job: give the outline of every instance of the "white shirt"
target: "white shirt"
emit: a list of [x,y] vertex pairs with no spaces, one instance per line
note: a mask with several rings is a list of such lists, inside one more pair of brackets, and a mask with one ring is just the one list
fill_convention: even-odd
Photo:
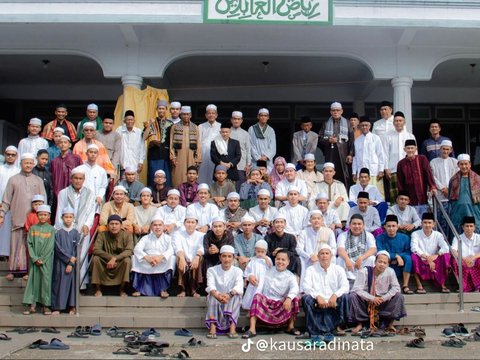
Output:
[[327,211],[322,213],[325,226],[329,227],[332,224],[340,224],[341,222],[337,213],[334,209],[330,208],[327,208]]
[[263,287],[262,294],[269,299],[276,300],[276,301],[283,300],[287,298],[293,299],[297,296],[299,291],[299,287],[297,281],[296,276],[288,270],[278,271],[274,265],[267,272],[265,278],[269,280],[265,282]]
[[[256,207],[250,208],[249,213],[255,220],[255,222],[259,222],[260,220],[265,219],[271,222],[272,222],[278,213],[278,209],[274,207],[268,206],[264,211],[260,209],[259,205],[254,206]],[[267,233],[269,228],[267,227],[261,226],[257,226],[257,228],[264,237]]]
[[189,262],[193,261],[193,260],[197,254],[204,254],[204,244],[203,246],[204,233],[198,231],[194,231],[191,235],[185,229],[181,229],[183,230],[176,231],[173,236],[173,245],[176,256],[180,251],[184,251],[185,259]]
[[286,179],[281,180],[277,185],[275,189],[275,196],[287,196],[289,190],[291,186],[295,186],[298,187],[300,195],[306,198],[308,197],[308,190],[307,185],[305,181],[298,178],[296,178],[291,182],[290,182]]
[[[374,236],[370,233],[366,231],[366,245],[365,252],[369,250],[371,248],[376,248],[376,244]],[[343,232],[338,236],[337,241],[337,249],[341,248],[346,249],[346,244],[347,236],[348,232]],[[352,236],[356,240],[358,237]]]
[[373,127],[372,132],[378,136],[382,136],[386,133],[392,130],[394,130],[393,120],[394,116],[393,115],[388,118],[389,119],[384,119],[382,118],[376,121],[373,125]]
[[217,216],[219,216],[219,210],[217,206],[208,202],[204,207],[198,202],[189,205],[186,211],[193,212],[196,216],[198,220],[197,228],[203,227],[203,226],[207,225],[211,226],[211,221]]
[[199,168],[199,172],[198,183],[209,183],[212,181],[215,165],[211,159],[210,155],[211,143],[215,138],[219,136],[221,124],[215,121],[212,125],[208,121],[203,123],[198,126],[199,130],[199,138],[201,143],[202,161]]
[[426,236],[422,228],[412,233],[411,238],[411,251],[419,256],[423,254],[432,255],[441,255],[449,252],[448,246],[443,236],[440,232],[433,230],[430,236]]
[[49,146],[48,141],[38,135],[36,136],[29,136],[28,137],[21,139],[18,145],[18,153],[17,158],[15,162],[16,166],[20,167],[20,159],[22,154],[27,153],[32,153],[36,158],[38,150],[43,149],[48,149]]
[[223,270],[221,264],[208,268],[207,273],[207,285],[206,292],[209,293],[213,290],[215,290],[221,293],[228,293],[232,291],[239,295],[243,295],[243,273],[241,269],[237,267],[233,266],[227,271]]
[[308,223],[308,218],[307,220],[308,213],[308,209],[298,204],[294,208],[288,203],[279,210],[279,214],[286,216],[286,223],[285,232],[298,236],[303,229]]
[[241,128],[237,128],[231,127],[231,133],[230,138],[237,140],[240,144],[241,150],[241,160],[237,165],[237,169],[242,171],[245,170],[245,166],[251,164],[251,146],[250,137],[247,131]]
[[382,143],[380,137],[370,132],[369,133],[360,135],[354,142],[355,154],[352,165],[352,170],[353,174],[358,176],[359,173],[362,168],[369,168],[371,176],[377,176],[378,172],[384,171],[386,163],[385,155]]
[[386,156],[386,168],[390,170],[393,174],[397,172],[397,166],[398,162],[406,156],[404,149],[404,145],[406,140],[411,139],[415,140],[415,136],[404,129],[400,133],[394,129],[384,134],[382,140],[384,145],[384,149]]
[[122,153],[120,162],[123,168],[130,167],[137,169],[139,164],[143,164],[146,156],[146,151],[145,142],[142,136],[142,130],[138,128],[133,127],[132,131],[128,131],[126,125],[123,125],[116,130],[122,137]]
[[[71,206],[68,201],[68,197],[67,195],[68,187],[59,192],[57,199],[57,208],[55,222],[54,226],[58,230],[63,227],[62,210],[68,206]],[[82,230],[84,224],[90,229],[92,228],[95,214],[96,202],[91,202],[93,203],[87,205],[90,207],[85,210],[88,215],[86,222],[83,224],[76,224],[76,228],[81,234]],[[75,192],[75,196],[74,200],[75,202],[73,207],[75,219],[77,215],[79,209],[80,197],[80,193]],[[80,190],[80,192],[86,190],[85,184]]]
[[399,208],[397,204],[394,205],[387,210],[387,215],[393,214],[397,216],[399,221],[399,225],[403,225],[412,224],[416,226],[417,227],[421,225],[421,220],[418,215],[417,211],[412,206],[408,205],[406,207],[403,211]]
[[104,168],[96,164],[92,166],[87,162],[83,163],[85,164],[79,166],[79,168],[83,169],[85,173],[85,179],[84,186],[90,189],[94,193],[96,197],[100,197],[105,201],[105,196],[106,190],[108,186],[108,181],[107,174]]
[[268,159],[267,164],[267,168],[269,174],[273,167],[273,159],[276,154],[276,136],[275,132],[271,126],[268,126],[263,135],[265,139],[260,139],[256,137],[255,132],[252,125],[248,130],[248,133],[250,137],[251,145],[251,151],[252,163],[256,163],[257,160],[263,155],[267,156]]
[[[321,228],[319,231],[315,231],[311,226],[309,226],[302,230],[297,239],[297,244],[296,249],[297,253],[305,262],[306,266],[311,266],[310,257],[313,255],[317,255],[319,250],[320,241],[319,237]],[[326,243],[332,248],[332,258],[334,259],[336,256],[336,248],[337,246],[335,236],[332,230],[326,227],[323,227],[323,231],[326,231],[328,239]]]
[[174,210],[167,205],[158,208],[155,216],[161,216],[162,219],[165,225],[175,224],[177,230],[182,227],[185,219],[186,208],[180,205],[177,205]]
[[377,187],[369,184],[364,188],[358,183],[351,186],[349,192],[349,201],[356,203],[357,203],[357,199],[359,192],[363,191],[369,193],[369,200],[375,202],[375,204],[385,201],[381,194],[380,193]]
[[0,166],[0,201],[2,201],[4,192],[9,179],[20,172],[20,168],[14,165],[3,164],[1,165]]
[[[144,274],[154,274],[165,273],[166,271],[175,269],[175,258],[172,244],[172,240],[170,236],[163,233],[159,238],[152,232],[147,235],[143,236],[136,245],[134,249],[134,255],[132,258],[132,271]],[[147,255],[162,255],[166,258],[159,264],[153,267],[143,258]]]
[[369,205],[366,212],[361,212],[357,205],[356,207],[351,208],[348,216],[347,223],[350,223],[351,216],[355,214],[359,214],[363,216],[364,220],[365,230],[369,232],[372,232],[381,227],[381,223],[378,211],[375,207]]
[[[471,239],[467,238],[463,232],[460,236],[460,238],[462,246],[462,258],[466,258],[467,257],[476,255],[480,253],[480,234],[474,233]],[[452,245],[452,249],[458,251],[458,239],[455,237],[453,240]]]
[[337,297],[337,298],[349,292],[349,284],[344,268],[332,263],[325,271],[318,262],[307,268],[302,286],[305,294],[314,297],[320,296],[324,301],[328,301],[334,293]]
[[[458,160],[454,158],[450,157],[446,159],[439,157],[431,160],[430,165],[436,186],[440,190],[446,188],[448,189],[450,178],[459,170],[458,165]],[[445,197],[441,191],[438,191],[437,194],[441,201],[448,201],[448,198]]]

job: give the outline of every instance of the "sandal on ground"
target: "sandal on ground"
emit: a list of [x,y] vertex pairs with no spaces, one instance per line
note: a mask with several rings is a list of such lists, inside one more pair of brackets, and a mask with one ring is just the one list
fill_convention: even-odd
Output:
[[192,337],[188,342],[182,345],[182,348],[197,347],[202,347],[207,346],[203,341],[199,340],[195,339],[197,338]]
[[71,334],[67,335],[67,338],[89,338],[89,336],[88,335],[84,335],[76,331],[72,332]]
[[337,337],[342,337],[346,336],[346,332],[344,330],[338,329],[340,330],[335,330],[333,331],[333,335]]
[[217,337],[216,333],[208,333],[206,336],[207,338],[212,339],[217,339]]
[[365,339],[371,336],[372,336],[372,331],[370,330],[363,330],[365,331],[361,331],[359,335],[362,338],[360,339]]
[[8,336],[8,335],[4,333],[0,333],[0,340],[2,340],[7,341],[12,339],[12,338]]
[[28,348],[31,349],[37,349],[41,346],[39,345],[48,345],[48,342],[42,339],[39,339],[30,344]]
[[300,335],[295,337],[295,339],[303,340],[304,339],[310,339],[310,334],[307,332],[305,332]]
[[247,339],[255,337],[257,334],[252,332],[249,330],[242,335],[242,339]]
[[47,327],[49,328],[45,328],[41,330],[41,332],[46,333],[58,334],[62,331],[57,330],[55,327]]
[[291,335],[296,336],[300,336],[301,334],[301,332],[297,329],[293,327],[292,329],[286,330],[285,329],[285,333]]
[[112,352],[112,354],[119,355],[136,355],[139,353],[132,351],[130,348],[126,347],[122,347],[124,348],[120,348],[115,351]]
[[361,336],[362,333],[368,329],[362,328],[357,331],[353,330],[351,332],[351,336]]
[[406,326],[405,326],[398,328],[396,331],[398,335],[409,335],[410,333],[410,328]]
[[175,354],[169,355],[170,358],[177,358],[179,359],[190,358],[190,356],[186,350],[181,350],[181,351]]
[[465,342],[462,341],[462,342],[457,341],[460,340],[455,338],[451,338],[447,340],[442,342],[441,345],[446,347],[461,348],[465,345],[461,344]]
[[416,338],[410,341],[406,344],[406,347],[415,348],[425,348],[425,343],[423,338]]
[[460,323],[452,327],[453,331],[454,331],[455,335],[460,336],[468,336],[469,334],[468,330],[463,323]]
[[402,293],[408,295],[414,294],[414,290],[413,292],[411,289],[410,290],[408,286],[403,286],[402,289]]
[[441,293],[450,293],[450,290],[449,289],[445,287],[446,288],[442,288],[441,291]]
[[424,328],[420,327],[416,327],[414,330],[414,333],[415,337],[420,338],[422,338],[426,336],[426,332]]
[[46,315],[51,315],[52,313],[52,311],[48,308],[44,308],[43,310],[43,314]]
[[237,339],[239,337],[238,333],[234,332],[232,333],[228,333],[228,338],[233,339]]
[[30,307],[30,308],[24,311],[23,314],[26,315],[30,315],[36,313],[36,308],[32,307]]
[[145,354],[144,355],[148,357],[166,357],[167,355],[163,353],[163,349],[151,348],[149,352],[145,352]]
[[469,310],[476,312],[480,312],[480,306],[474,306]]
[[426,290],[423,288],[417,288],[415,292],[417,294],[427,294]]
[[480,334],[478,332],[474,332],[474,333],[465,338],[464,340],[470,342],[476,342],[480,341]]

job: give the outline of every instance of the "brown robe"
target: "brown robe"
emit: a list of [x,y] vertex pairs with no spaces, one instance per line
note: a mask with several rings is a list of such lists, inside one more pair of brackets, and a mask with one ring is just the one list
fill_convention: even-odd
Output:
[[188,126],[183,125],[183,137],[181,149],[174,149],[173,142],[176,125],[172,125],[170,133],[170,160],[176,157],[176,166],[172,166],[172,183],[174,188],[176,188],[182,183],[187,181],[187,168],[193,165],[197,165],[202,162],[201,155],[201,151],[200,130],[197,128],[197,139],[196,143],[197,148],[195,151],[190,149],[189,141],[190,137],[189,132],[191,126],[197,126],[191,122]]

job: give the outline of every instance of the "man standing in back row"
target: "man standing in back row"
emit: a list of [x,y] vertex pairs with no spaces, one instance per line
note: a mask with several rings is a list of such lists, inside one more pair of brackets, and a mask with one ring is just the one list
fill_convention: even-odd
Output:
[[258,123],[251,126],[248,130],[250,136],[252,149],[252,163],[256,163],[260,160],[267,162],[267,171],[269,174],[273,167],[273,158],[276,154],[276,138],[275,131],[267,123],[269,119],[269,109],[263,108],[259,110],[257,115]]

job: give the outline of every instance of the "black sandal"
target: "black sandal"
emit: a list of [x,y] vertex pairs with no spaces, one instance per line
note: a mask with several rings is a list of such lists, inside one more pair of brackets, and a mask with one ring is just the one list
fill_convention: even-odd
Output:
[[301,332],[297,329],[294,327],[293,328],[289,330],[285,330],[285,333],[291,335],[296,336],[300,336],[301,334]]
[[410,290],[408,286],[403,286],[402,289],[402,293],[407,295],[411,295],[414,294],[414,290],[413,292],[411,289]]
[[122,347],[124,348],[120,348],[115,351],[112,352],[112,354],[119,355],[136,355],[139,353],[132,351],[130,348],[126,347]]
[[252,332],[249,330],[242,335],[242,339],[247,339],[255,337],[257,334]]
[[416,338],[410,341],[406,344],[406,347],[417,348],[425,348],[425,343],[423,338]]

